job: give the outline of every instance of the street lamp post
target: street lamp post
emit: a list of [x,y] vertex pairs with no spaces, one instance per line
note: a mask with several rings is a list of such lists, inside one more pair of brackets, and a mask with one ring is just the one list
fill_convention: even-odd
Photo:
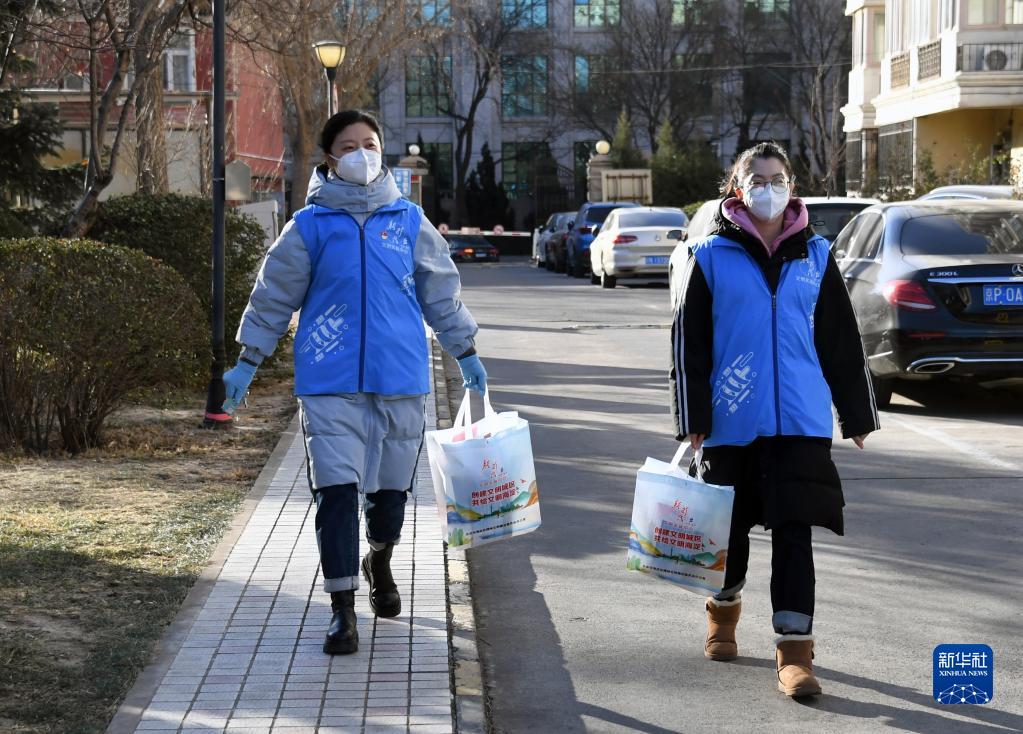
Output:
[[230,426],[232,417],[224,411],[225,387],[222,380],[226,362],[224,302],[225,290],[224,242],[225,238],[225,82],[226,71],[225,36],[225,0],[213,0],[213,40],[212,181],[212,307],[211,311],[212,353],[211,375],[203,424],[207,428],[225,428]]
[[335,114],[333,88],[336,77],[337,69],[345,58],[346,47],[337,41],[322,41],[312,44],[318,59],[324,69],[327,80],[327,94],[328,118]]

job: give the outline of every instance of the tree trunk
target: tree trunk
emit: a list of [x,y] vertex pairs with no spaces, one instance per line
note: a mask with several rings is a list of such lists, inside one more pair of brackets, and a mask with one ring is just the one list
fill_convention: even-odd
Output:
[[306,201],[310,171],[308,167],[312,157],[315,145],[304,125],[298,124],[296,134],[291,139],[292,164],[290,185],[291,189],[289,202],[292,212],[297,211],[306,205]]
[[169,191],[167,146],[164,119],[163,90],[159,64],[152,66],[148,71],[144,70],[146,60],[136,56],[135,61],[136,75],[140,76],[140,85],[136,103],[137,187],[140,192],[148,194],[163,194]]
[[100,177],[91,185],[70,216],[61,233],[63,237],[74,238],[80,238],[86,235],[94,222],[98,212],[100,195],[112,177]]

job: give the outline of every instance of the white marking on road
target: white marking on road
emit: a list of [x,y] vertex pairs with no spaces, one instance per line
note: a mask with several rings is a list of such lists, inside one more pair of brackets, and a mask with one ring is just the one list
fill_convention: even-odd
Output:
[[981,449],[970,445],[936,428],[930,427],[924,427],[903,418],[897,418],[889,413],[885,415],[885,419],[925,437],[954,449],[960,453],[984,464],[1016,472],[1023,472],[1019,465],[998,458]]

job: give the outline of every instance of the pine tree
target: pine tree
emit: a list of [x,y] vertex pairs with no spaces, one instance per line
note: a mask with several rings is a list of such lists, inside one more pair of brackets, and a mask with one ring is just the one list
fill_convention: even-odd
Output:
[[687,141],[680,145],[676,138],[671,124],[666,119],[657,132],[657,151],[651,158],[650,165],[652,173],[653,199],[655,205],[680,207],[693,202],[708,199],[716,195],[716,187],[721,175],[720,166],[711,149],[703,140]]
[[611,142],[611,149],[610,154],[614,168],[621,169],[643,168],[647,166],[647,161],[644,155],[634,144],[632,128],[627,111],[623,107],[616,124],[614,136]]
[[496,165],[490,150],[489,145],[485,143],[481,150],[481,159],[467,181],[466,190],[466,199],[470,220],[473,226],[489,228],[497,224],[509,226],[511,219],[508,198],[503,186],[496,179]]

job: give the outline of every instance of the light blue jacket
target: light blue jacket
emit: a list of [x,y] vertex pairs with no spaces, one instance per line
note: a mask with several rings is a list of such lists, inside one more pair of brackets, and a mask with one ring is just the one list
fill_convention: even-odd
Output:
[[817,235],[808,241],[808,258],[785,263],[776,291],[773,295],[760,267],[741,245],[717,234],[694,245],[693,252],[712,293],[714,326],[712,384],[712,429],[705,442],[706,446],[749,444],[759,436],[792,435],[830,438],[833,433],[832,394],[823,374],[814,343],[814,312],[829,256],[828,243]]
[[257,361],[273,352],[296,310],[302,310],[295,342],[295,392],[299,395],[370,393],[385,395],[408,395],[429,393],[428,359],[423,318],[436,333],[442,347],[456,358],[473,347],[477,325],[461,302],[459,274],[450,257],[447,243],[415,205],[402,198],[388,170],[366,187],[349,183],[316,169],[311,177],[306,207],[296,213],[267,254],[235,337]]

